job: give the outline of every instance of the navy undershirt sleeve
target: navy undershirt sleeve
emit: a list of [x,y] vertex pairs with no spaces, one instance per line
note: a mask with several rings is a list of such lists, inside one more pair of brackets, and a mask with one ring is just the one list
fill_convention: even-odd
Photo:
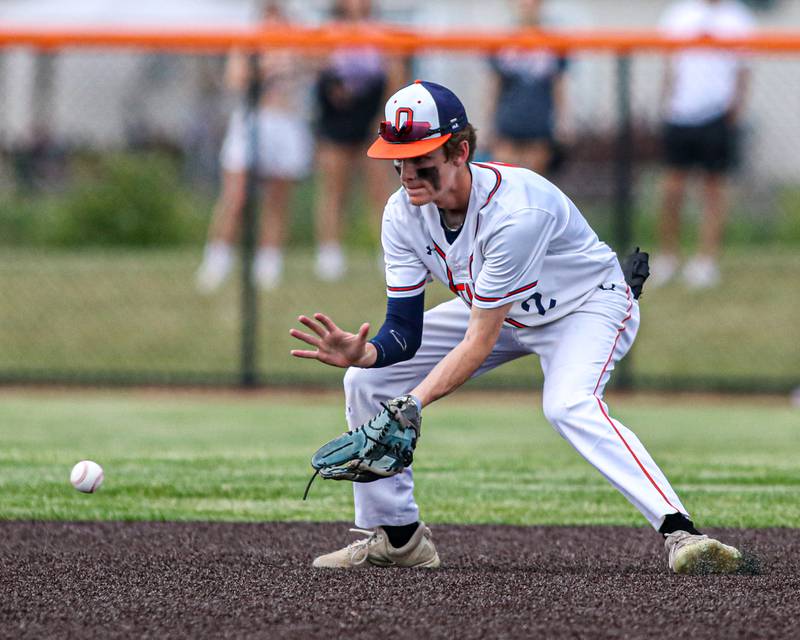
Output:
[[416,296],[401,298],[387,298],[387,304],[386,317],[383,325],[373,339],[369,341],[377,348],[377,360],[372,366],[377,369],[410,359],[414,356],[421,343],[424,311],[424,292]]

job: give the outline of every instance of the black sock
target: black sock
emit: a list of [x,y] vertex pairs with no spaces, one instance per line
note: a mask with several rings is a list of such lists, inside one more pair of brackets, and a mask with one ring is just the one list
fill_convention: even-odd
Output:
[[382,527],[388,536],[391,547],[398,548],[405,546],[409,541],[419,526],[419,521],[408,525],[398,526],[384,526]]
[[701,535],[701,533],[694,527],[693,522],[684,515],[680,513],[674,513],[666,516],[662,525],[659,529],[659,532],[665,536],[676,531],[685,531],[694,535]]

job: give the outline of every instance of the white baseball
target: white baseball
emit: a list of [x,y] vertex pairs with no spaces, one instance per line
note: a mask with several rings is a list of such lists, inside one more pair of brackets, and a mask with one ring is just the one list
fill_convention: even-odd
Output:
[[86,493],[94,493],[101,485],[104,478],[104,473],[102,467],[94,461],[88,460],[84,460],[77,463],[73,468],[70,475],[71,484],[79,491]]

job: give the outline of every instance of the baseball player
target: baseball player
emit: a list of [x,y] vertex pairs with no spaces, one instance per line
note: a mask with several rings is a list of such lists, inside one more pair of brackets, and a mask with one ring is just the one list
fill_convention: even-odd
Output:
[[[639,326],[639,305],[614,252],[600,240],[570,199],[544,178],[524,168],[472,161],[477,139],[460,100],[447,87],[420,80],[389,97],[379,136],[368,152],[369,157],[394,160],[402,187],[388,199],[382,222],[388,299],[385,323],[371,340],[367,323],[355,333],[345,332],[323,313],[298,318],[309,332],[291,328],[290,334],[313,348],[293,350],[292,355],[348,369],[344,377],[347,421],[351,431],[340,440],[374,427],[374,438],[391,425],[386,412],[418,430],[420,413],[424,407],[453,391],[469,379],[526,354],[538,354],[544,375],[543,406],[545,417],[560,434],[643,514],[650,524],[664,536],[670,568],[679,573],[734,572],[740,564],[740,551],[699,533],[674,490],[636,435],[611,415],[602,395],[615,364],[630,350]],[[349,568],[368,566],[439,567],[440,561],[429,530],[419,519],[411,468],[394,462],[380,470],[377,463],[354,480],[355,523],[368,537],[314,560],[314,567]],[[424,312],[424,288],[435,277],[454,293],[454,299]]]

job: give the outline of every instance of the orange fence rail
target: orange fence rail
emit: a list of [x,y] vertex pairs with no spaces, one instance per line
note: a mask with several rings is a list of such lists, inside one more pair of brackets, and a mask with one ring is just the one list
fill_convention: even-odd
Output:
[[607,50],[619,52],[638,50],[670,50],[686,48],[711,47],[766,52],[800,52],[800,32],[763,32],[753,37],[721,40],[709,38],[679,39],[665,37],[657,31],[577,31],[566,33],[531,31],[448,30],[444,31],[401,29],[384,25],[374,26],[368,29],[335,27],[311,28],[296,25],[289,28],[213,29],[135,29],[97,28],[85,29],[0,27],[0,47],[22,46],[40,49],[108,47],[187,51],[192,50],[223,51],[233,47],[256,49],[272,47],[321,50],[345,46],[373,46],[401,53],[412,53],[425,50],[493,51],[504,47],[545,48],[556,50]]

